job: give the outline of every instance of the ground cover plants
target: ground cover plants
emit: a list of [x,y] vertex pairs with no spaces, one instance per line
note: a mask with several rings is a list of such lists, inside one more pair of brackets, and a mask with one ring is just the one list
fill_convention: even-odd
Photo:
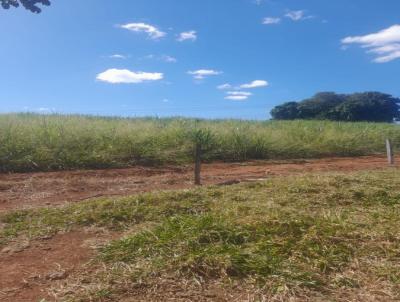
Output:
[[1,215],[0,245],[4,247],[21,237],[33,239],[64,232],[75,231],[89,227],[100,227],[120,233],[119,237],[98,249],[93,259],[79,275],[72,276],[59,287],[54,287],[52,293],[67,301],[160,301],[164,298],[179,298],[178,294],[189,290],[192,298],[198,295],[206,302],[205,290],[211,288],[223,296],[239,302],[248,297],[252,301],[296,299],[343,301],[350,298],[378,301],[394,301],[400,298],[399,256],[400,252],[400,172],[395,169],[373,172],[310,174],[300,176],[276,177],[266,181],[228,186],[216,186],[187,190],[149,193],[121,198],[99,199],[61,207],[11,212]]

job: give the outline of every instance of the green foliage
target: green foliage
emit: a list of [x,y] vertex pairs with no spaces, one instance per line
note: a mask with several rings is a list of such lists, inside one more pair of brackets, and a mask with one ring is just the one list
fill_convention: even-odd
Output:
[[[236,224],[224,217],[217,217],[208,214],[199,216],[179,216],[168,219],[162,224],[153,230],[145,231],[131,237],[113,242],[103,250],[101,256],[104,261],[111,262],[137,263],[149,258],[151,270],[175,269],[184,274],[213,278],[226,276],[243,278],[252,275],[256,276],[261,280],[274,275],[283,275],[291,282],[298,281],[310,286],[321,283],[317,276],[321,271],[336,270],[348,262],[352,253],[352,248],[350,244],[341,243],[328,239],[333,236],[346,236],[346,228],[332,221],[311,217],[298,217],[294,220],[257,222],[244,225]],[[301,271],[301,267],[309,263],[314,256],[314,262],[307,273]],[[291,275],[286,274],[290,267]]]
[[38,4],[47,6],[51,5],[49,0],[0,0],[0,6],[4,9],[9,9],[10,7],[14,7],[16,8],[20,6],[20,3],[26,9],[34,13],[40,13],[41,9],[38,5]]
[[400,132],[397,125],[386,124],[313,121],[270,121],[266,122],[229,120],[198,120],[177,118],[163,119],[152,118],[132,119],[77,116],[20,114],[0,115],[0,170],[4,172],[9,171],[40,171],[87,168],[123,167],[140,164],[145,165],[178,164],[190,163],[193,159],[194,141],[203,140],[203,148],[207,149],[203,156],[205,160],[241,161],[257,159],[278,159],[311,158],[336,155],[343,156],[366,155],[385,151],[384,139],[391,138],[395,143],[400,141]]
[[276,107],[270,112],[274,119],[288,120],[299,119],[324,119],[342,121],[360,121],[383,122],[392,122],[400,117],[399,112],[399,106],[400,100],[389,95],[377,92],[358,93],[346,95],[342,94],[336,94],[332,92],[324,92],[317,94],[311,98],[302,101],[298,103],[294,102],[285,103]]

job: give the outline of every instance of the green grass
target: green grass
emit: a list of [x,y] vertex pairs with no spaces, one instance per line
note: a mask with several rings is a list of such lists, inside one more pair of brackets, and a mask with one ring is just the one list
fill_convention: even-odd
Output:
[[256,293],[266,297],[287,300],[291,297],[322,296],[328,301],[337,301],[352,294],[355,300],[359,293],[376,301],[376,292],[386,292],[385,301],[399,300],[400,286],[399,262],[400,248],[400,170],[390,169],[385,171],[361,172],[350,174],[335,173],[273,178],[265,182],[242,184],[226,187],[212,187],[190,190],[142,194],[124,198],[95,200],[58,208],[21,211],[5,214],[0,219],[0,240],[3,247],[9,241],[27,237],[34,238],[63,231],[98,226],[126,234],[100,249],[95,260],[78,280],[85,279],[84,283],[71,279],[68,300],[77,301],[117,301],[122,297],[137,292],[138,287],[147,294],[154,293],[164,280],[174,280],[174,286],[193,284],[217,284],[225,290]]
[[240,161],[255,159],[279,159],[312,158],[328,156],[357,156],[384,152],[386,138],[392,138],[397,147],[400,141],[399,125],[389,124],[359,123],[346,123],[319,121],[279,121],[197,120],[176,118],[163,119],[151,118],[132,119],[53,115],[17,114],[0,115],[0,171],[14,171],[53,170],[90,168],[124,167],[137,164],[154,165],[169,163],[179,164],[192,162],[193,145],[190,133],[193,129],[206,128],[210,130],[214,138],[210,149],[205,156],[207,160]]

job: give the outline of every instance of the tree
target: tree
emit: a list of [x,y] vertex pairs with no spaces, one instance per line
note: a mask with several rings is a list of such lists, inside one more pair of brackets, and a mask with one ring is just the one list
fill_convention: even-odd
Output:
[[296,102],[287,102],[272,109],[271,114],[272,115],[273,119],[282,120],[289,120],[298,119],[299,117],[298,103]]
[[21,3],[25,9],[29,10],[34,13],[41,13],[41,8],[37,5],[41,5],[48,6],[51,4],[49,0],[0,0],[0,4],[2,8],[7,9],[11,7],[15,7],[16,8],[20,6]]
[[356,93],[348,96],[347,100],[335,108],[331,113],[332,119],[347,121],[361,121],[384,122],[392,122],[400,117],[399,112],[399,105],[400,100],[389,95],[377,92],[367,92],[365,93]]
[[343,121],[360,121],[383,122],[391,122],[400,119],[400,99],[394,97],[388,94],[377,92],[371,92],[348,94],[338,94],[331,92],[323,92],[315,95],[311,98],[298,102],[291,102],[275,107],[271,112],[272,117],[275,119],[287,120],[300,119],[323,119]]
[[304,100],[298,104],[298,108],[299,112],[298,114],[298,118],[305,119],[327,119],[327,113],[345,100],[345,96],[343,95],[337,94],[333,92],[322,92],[315,94],[312,98]]

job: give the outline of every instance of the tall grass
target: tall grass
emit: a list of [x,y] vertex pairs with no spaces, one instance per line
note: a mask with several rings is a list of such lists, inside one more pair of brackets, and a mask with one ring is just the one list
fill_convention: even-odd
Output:
[[358,123],[345,123],[321,121],[263,121],[219,120],[200,120],[177,118],[137,118],[136,119],[96,117],[72,115],[0,114],[0,171],[22,171],[90,168],[123,167],[136,164],[157,165],[167,163],[177,164],[190,162],[192,157],[193,143],[188,133],[191,129],[206,128],[213,134],[213,146],[206,155],[207,160],[241,161],[253,159],[279,159],[312,158],[328,156],[355,156],[384,152],[384,139],[390,137],[396,142],[400,142],[400,129],[398,125],[390,124]]

